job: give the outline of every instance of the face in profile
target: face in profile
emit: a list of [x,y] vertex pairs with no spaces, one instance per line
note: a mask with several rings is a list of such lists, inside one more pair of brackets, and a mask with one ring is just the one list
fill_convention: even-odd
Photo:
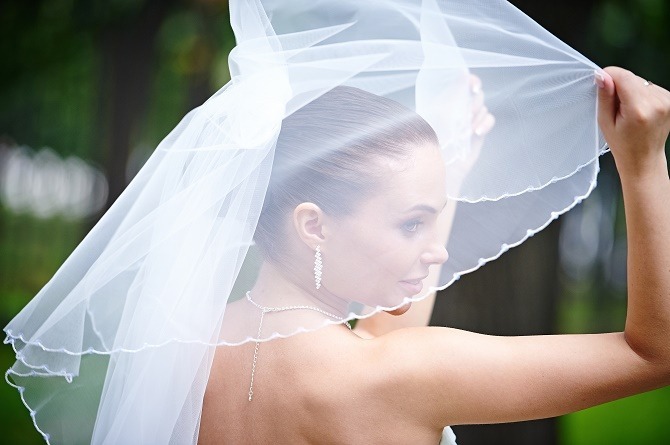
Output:
[[357,204],[354,212],[348,215],[329,218],[326,225],[327,239],[321,247],[323,259],[323,286],[333,294],[371,306],[379,305],[389,307],[398,305],[407,297],[418,296],[427,291],[423,283],[431,266],[442,264],[447,258],[444,239],[439,234],[439,222],[446,204],[445,170],[440,152],[434,145],[418,146],[406,160],[380,160],[383,175],[381,182],[371,195]]

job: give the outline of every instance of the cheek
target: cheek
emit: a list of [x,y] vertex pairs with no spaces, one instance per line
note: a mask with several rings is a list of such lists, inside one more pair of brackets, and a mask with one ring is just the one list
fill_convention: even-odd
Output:
[[372,246],[365,240],[355,234],[349,234],[351,235],[339,237],[329,248],[329,272],[332,272],[332,277],[336,284],[341,288],[355,289],[360,292],[365,288],[370,286],[372,281],[376,281],[374,278],[374,271],[378,269],[380,252]]
[[329,261],[324,255],[324,281],[332,292],[372,305],[380,304],[391,305],[396,303],[398,281],[407,278],[417,260],[408,245],[406,238],[392,230],[383,232],[379,230],[365,232],[360,229],[352,228],[329,246]]

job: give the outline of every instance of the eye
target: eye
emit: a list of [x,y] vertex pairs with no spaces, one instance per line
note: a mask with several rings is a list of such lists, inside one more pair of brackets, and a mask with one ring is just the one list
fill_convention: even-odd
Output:
[[410,233],[415,233],[418,229],[422,222],[421,220],[412,220],[403,224],[402,227],[403,231]]

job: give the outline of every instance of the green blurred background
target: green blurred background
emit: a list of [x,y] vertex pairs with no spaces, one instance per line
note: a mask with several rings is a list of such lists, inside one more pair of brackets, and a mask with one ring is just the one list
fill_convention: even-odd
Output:
[[[154,148],[187,111],[200,104],[229,80],[227,54],[234,45],[226,1],[208,0],[6,0],[0,4],[0,292],[0,323],[3,327],[47,281],[133,177]],[[625,319],[625,225],[618,181],[610,154],[603,157],[599,185],[592,197],[521,247],[481,270],[465,277],[440,295],[432,323],[508,335],[621,330]],[[662,86],[670,86],[670,4],[665,0],[618,0],[539,2],[518,0],[512,2],[534,19],[601,66],[622,65]],[[659,444],[670,443],[670,389],[666,388],[548,421],[496,426],[455,427],[462,444]],[[30,444],[43,443],[15,389],[0,383],[0,444]],[[10,345],[0,347],[0,369],[4,372],[14,361]]]

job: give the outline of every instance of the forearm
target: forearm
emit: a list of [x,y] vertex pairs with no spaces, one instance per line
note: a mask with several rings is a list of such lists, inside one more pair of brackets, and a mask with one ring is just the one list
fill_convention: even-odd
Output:
[[621,175],[626,217],[628,244],[628,312],[626,321],[625,334],[628,344],[642,357],[652,362],[670,363],[670,283],[670,182],[665,155],[636,174]]

